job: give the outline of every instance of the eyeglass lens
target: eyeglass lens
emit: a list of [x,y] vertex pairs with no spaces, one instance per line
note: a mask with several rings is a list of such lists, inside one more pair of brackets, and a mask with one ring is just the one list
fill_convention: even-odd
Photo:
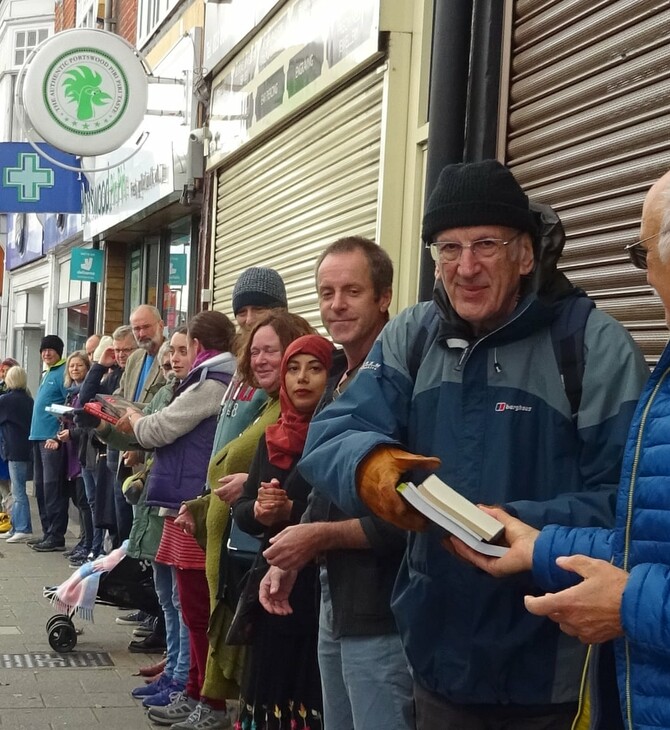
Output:
[[647,270],[647,249],[641,245],[635,245],[628,248],[628,252],[631,263],[637,268],[644,270]]

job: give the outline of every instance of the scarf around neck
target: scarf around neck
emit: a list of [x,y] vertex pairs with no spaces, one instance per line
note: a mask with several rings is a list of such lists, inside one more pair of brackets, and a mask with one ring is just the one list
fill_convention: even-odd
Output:
[[279,397],[281,414],[277,422],[266,428],[265,436],[270,464],[281,469],[288,469],[296,457],[302,454],[312,413],[302,413],[295,408],[286,391],[285,380],[289,360],[299,354],[309,354],[316,358],[329,372],[332,360],[333,346],[330,341],[319,335],[307,335],[298,338],[288,345],[284,353],[281,364],[281,380]]

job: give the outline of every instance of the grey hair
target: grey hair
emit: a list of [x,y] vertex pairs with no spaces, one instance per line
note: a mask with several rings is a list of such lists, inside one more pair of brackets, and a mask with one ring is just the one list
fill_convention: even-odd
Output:
[[156,321],[162,321],[162,316],[158,308],[153,305],[147,304],[141,304],[133,309],[130,315],[130,319],[134,315],[140,310],[144,310],[150,313],[154,316]]
[[157,359],[160,364],[165,356],[170,354],[170,347],[171,347],[170,343],[167,339],[161,346],[158,351],[157,355]]
[[133,336],[132,327],[129,325],[123,325],[118,327],[113,331],[112,336],[112,340],[122,340],[129,336]]
[[26,390],[27,386],[27,373],[21,366],[12,366],[7,372],[5,378],[5,384],[9,390],[14,390],[12,389]]

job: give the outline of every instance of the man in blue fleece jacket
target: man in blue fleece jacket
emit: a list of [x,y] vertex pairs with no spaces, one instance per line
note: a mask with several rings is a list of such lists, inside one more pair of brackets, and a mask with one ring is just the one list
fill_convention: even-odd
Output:
[[66,360],[62,357],[65,343],[56,335],[47,335],[42,340],[40,346],[40,356],[46,368],[36,395],[31,423],[30,440],[33,444],[34,476],[34,484],[43,534],[27,541],[31,548],[39,552],[63,551],[65,547],[65,533],[67,528],[69,499],[65,489],[63,466],[64,451],[57,439],[57,434],[61,427],[57,417],[45,411],[45,407],[55,404],[63,404],[67,395],[67,390],[64,384],[65,368]]

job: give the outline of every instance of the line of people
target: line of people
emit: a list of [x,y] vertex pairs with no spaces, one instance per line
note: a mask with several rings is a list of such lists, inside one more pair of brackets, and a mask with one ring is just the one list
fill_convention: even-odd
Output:
[[[234,287],[232,307],[241,332],[220,312],[202,312],[169,339],[168,357],[175,378],[164,385],[160,355],[164,327],[157,309],[143,305],[131,314],[132,333],[141,349],[131,355],[115,392],[146,407],[130,409],[115,426],[81,415],[74,424],[117,451],[131,474],[118,485],[135,504],[129,531],[128,555],[151,560],[165,626],[167,654],[159,675],[134,691],[155,724],[182,730],[294,730],[367,730],[371,728],[568,730],[579,711],[581,728],[670,727],[656,721],[664,693],[645,680],[649,668],[665,672],[663,628],[636,636],[634,597],[646,592],[627,576],[652,575],[661,592],[660,572],[635,570],[637,558],[662,560],[662,549],[643,550],[643,534],[635,531],[632,564],[625,549],[627,525],[643,531],[645,520],[635,514],[626,484],[619,499],[619,529],[611,534],[627,431],[649,371],[636,345],[617,321],[593,307],[556,267],[565,241],[560,221],[549,208],[532,205],[510,171],[495,161],[446,166],[427,204],[422,233],[436,263],[435,301],[410,308],[389,322],[393,269],[386,252],[369,240],[353,236],[333,242],[318,259],[315,274],[322,322],[338,351],[298,315],[287,312],[285,286],[276,271],[258,266],[244,272]],[[434,472],[476,503],[496,505],[512,548],[505,559],[483,559],[434,529],[396,493],[398,481]],[[634,259],[646,266],[662,296],[667,199],[653,190],[643,239],[631,247]],[[612,655],[602,650],[589,697],[579,694],[586,650],[573,635],[593,640],[625,638]],[[570,580],[561,569],[596,577],[598,589],[533,600],[545,586],[564,587]],[[587,544],[596,558],[614,556],[616,566],[552,560]],[[608,595],[609,620],[592,632],[569,598],[585,611],[592,600],[596,614]],[[258,539],[240,575],[235,530]],[[611,688],[614,664],[622,682],[620,703],[590,701]],[[659,483],[664,473],[652,457],[640,462],[644,479]],[[628,451],[631,459],[647,416],[644,405],[636,417]],[[652,427],[651,444],[663,444],[662,433]]]
[[[13,503],[10,512],[9,528],[1,535],[8,544],[24,542],[38,552],[63,552],[72,567],[76,567],[103,554],[103,538],[108,527],[111,534],[107,547],[120,543],[115,521],[104,521],[96,508],[97,492],[105,493],[106,478],[98,487],[100,466],[104,466],[104,446],[86,431],[75,427],[71,417],[60,416],[45,409],[53,405],[78,406],[79,392],[96,354],[100,355],[99,336],[93,336],[86,341],[88,352],[76,351],[63,358],[64,344],[57,335],[48,335],[41,340],[40,355],[45,369],[34,400],[27,387],[27,372],[11,359],[4,361],[0,374],[4,375],[2,388],[6,396],[0,404],[0,442],[10,472]],[[70,499],[75,505],[79,515],[80,541],[71,549],[66,551],[65,540]],[[40,518],[40,532],[34,534],[26,492],[26,482],[33,479]],[[101,522],[105,529],[93,526]]]

